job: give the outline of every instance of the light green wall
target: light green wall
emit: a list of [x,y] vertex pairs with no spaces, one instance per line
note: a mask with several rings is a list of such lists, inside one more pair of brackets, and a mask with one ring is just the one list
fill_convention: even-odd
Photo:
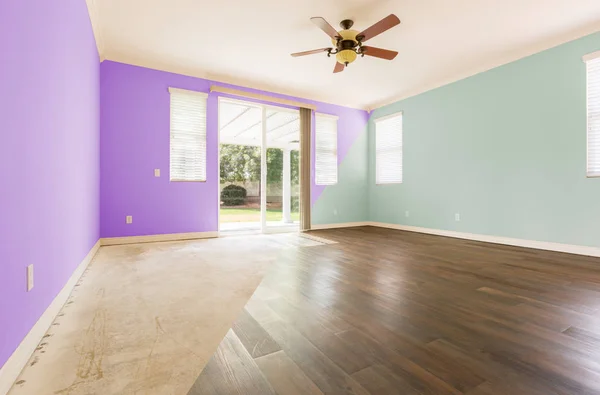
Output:
[[338,168],[338,181],[336,185],[327,186],[313,206],[311,213],[311,218],[313,225],[358,222],[366,221],[368,217],[367,183],[368,171],[368,134],[366,129],[357,136]]
[[[600,49],[600,32],[474,76],[375,110],[369,123],[369,143],[368,216],[371,221],[543,241],[592,246],[600,246],[600,178],[586,179],[586,110],[585,67],[581,56]],[[375,160],[373,119],[403,110],[404,120],[404,183],[399,185],[376,186],[374,179]],[[456,222],[454,218],[458,211],[462,221]],[[407,209],[411,216],[404,217]]]

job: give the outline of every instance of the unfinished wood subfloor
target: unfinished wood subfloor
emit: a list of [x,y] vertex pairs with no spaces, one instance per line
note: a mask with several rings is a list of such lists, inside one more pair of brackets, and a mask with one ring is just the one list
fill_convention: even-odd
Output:
[[[272,263],[287,256],[295,257],[295,249],[322,244],[293,234],[281,234],[211,239],[181,242],[157,243],[102,247],[12,389],[9,395],[149,395],[186,394],[249,299]],[[266,343],[256,350],[256,355],[271,353],[280,346],[274,343]],[[242,355],[243,346],[232,340],[227,352]],[[249,331],[244,339],[247,345],[257,335]]]
[[355,394],[359,395],[418,394],[521,395],[582,394],[600,394],[600,259],[383,229],[366,227],[314,232],[314,234],[340,243],[297,250],[276,261],[190,390],[189,395],[214,394]]

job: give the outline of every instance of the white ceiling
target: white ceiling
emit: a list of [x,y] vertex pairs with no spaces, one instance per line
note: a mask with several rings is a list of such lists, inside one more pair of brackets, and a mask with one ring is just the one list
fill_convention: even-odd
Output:
[[[419,93],[600,30],[600,0],[286,0],[87,0],[102,58],[190,75],[359,108],[374,108],[379,105]],[[289,53],[330,46],[329,37],[310,22],[311,16],[323,16],[337,29],[340,20],[347,18],[355,20],[355,30],[362,30],[392,12],[403,21],[400,25],[369,41],[368,45],[400,51],[394,61],[366,57],[358,60],[341,73],[333,75],[334,59],[323,54],[294,58]]]

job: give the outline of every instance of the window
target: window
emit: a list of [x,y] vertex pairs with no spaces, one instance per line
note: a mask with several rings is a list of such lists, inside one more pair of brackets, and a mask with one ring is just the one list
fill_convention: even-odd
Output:
[[333,185],[337,183],[337,117],[324,114],[316,114],[315,135],[316,156],[315,161],[315,181],[317,185]]
[[207,94],[198,92],[169,88],[170,96],[170,181],[206,181],[206,110]]
[[600,177],[600,51],[583,57],[586,63],[587,75],[587,177]]
[[385,184],[402,183],[403,179],[403,165],[402,136],[403,132],[402,122],[403,118],[402,113],[398,113],[375,120],[376,148],[376,184]]

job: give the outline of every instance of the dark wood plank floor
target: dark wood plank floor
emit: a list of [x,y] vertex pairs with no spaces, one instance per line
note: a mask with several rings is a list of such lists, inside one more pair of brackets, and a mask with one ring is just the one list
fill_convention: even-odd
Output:
[[269,272],[190,391],[190,395],[210,394],[279,395],[304,394],[426,394],[511,395],[600,394],[600,259],[368,227],[313,232],[318,236],[340,242],[330,245],[286,250]]

